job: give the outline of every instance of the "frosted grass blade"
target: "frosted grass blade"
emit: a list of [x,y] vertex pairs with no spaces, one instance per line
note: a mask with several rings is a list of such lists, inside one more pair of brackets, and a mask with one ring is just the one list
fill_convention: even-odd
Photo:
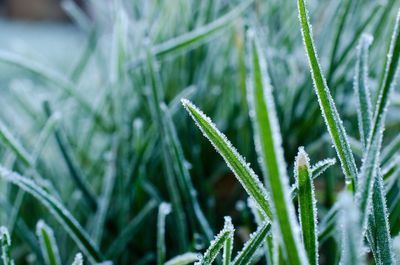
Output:
[[181,255],[179,255],[164,263],[164,265],[182,265],[193,264],[201,255],[197,253],[188,252]]
[[[233,239],[234,233],[232,232],[228,238],[226,238],[223,249],[223,265],[230,265],[231,263],[231,259],[233,247]],[[233,227],[232,221],[230,217],[226,216],[225,219],[225,225],[223,226],[229,227]]]
[[14,265],[14,262],[12,258],[11,257],[10,246],[11,248],[11,239],[8,231],[6,227],[2,226],[0,227],[0,231],[1,251],[1,256],[3,264],[4,265]]
[[314,190],[313,177],[310,169],[309,158],[303,147],[300,147],[295,164],[296,174],[296,182],[298,189],[299,215],[303,242],[306,250],[309,262],[312,265],[318,265],[318,253],[317,212],[315,194]]
[[218,130],[209,117],[208,117],[200,110],[189,101],[185,99],[181,99],[183,105],[204,135],[212,144],[224,159],[226,163],[233,172],[244,188],[249,195],[256,203],[262,212],[270,219],[272,219],[272,214],[267,193],[265,189],[255,173],[245,161],[243,157],[239,155],[239,154],[226,137]]
[[372,42],[372,36],[364,34],[361,38],[360,42],[357,49],[357,58],[355,74],[353,88],[356,96],[358,107],[357,106],[358,123],[360,135],[360,139],[365,149],[368,141],[368,136],[370,129],[370,124],[372,119],[372,115],[371,100],[368,83],[368,49]]
[[81,253],[77,253],[75,256],[74,260],[72,264],[73,265],[83,265],[83,257]]
[[[210,23],[204,26],[198,28],[190,32],[184,34],[177,37],[156,45],[152,48],[151,52],[156,56],[164,56],[178,53],[181,51],[187,51],[203,43],[231,24],[238,17],[252,4],[254,0],[246,0],[235,8],[225,15]],[[138,61],[134,61],[128,64],[128,68],[132,68],[143,62],[143,59],[139,59]]]
[[232,263],[234,265],[238,265],[251,264],[253,258],[255,253],[263,243],[264,243],[267,236],[271,229],[271,224],[267,221],[258,228],[256,232],[255,232],[251,235],[249,240],[247,241],[242,249],[237,255]]
[[288,261],[292,264],[306,264],[306,257],[304,249],[300,242],[300,236],[298,232],[298,226],[295,216],[295,211],[290,198],[289,180],[284,159],[280,130],[275,105],[273,98],[272,89],[268,75],[267,66],[263,57],[260,44],[254,33],[255,32],[249,31],[249,60],[250,76],[248,80],[248,98],[250,109],[250,115],[255,133],[255,145],[267,185],[271,194],[273,209],[275,209],[274,216],[277,220],[282,238],[282,246],[287,255]]
[[234,228],[231,221],[230,217],[226,217],[225,220],[224,226],[222,230],[215,236],[214,240],[211,241],[209,247],[204,254],[195,264],[196,265],[208,265],[212,263],[215,259],[219,253],[221,249],[223,249],[227,240],[232,240],[233,234],[235,229]]
[[92,241],[77,221],[61,203],[55,198],[42,188],[37,185],[32,181],[24,177],[1,166],[0,167],[0,177],[7,181],[12,183],[38,199],[40,203],[44,205],[67,232],[83,252],[89,257],[92,262],[100,262],[103,260],[102,256],[97,247]]
[[365,262],[363,245],[362,244],[363,240],[362,233],[362,229],[360,225],[360,219],[359,210],[355,204],[351,195],[349,192],[342,192],[340,200],[340,205],[339,224],[342,231],[342,240],[341,245],[342,251],[341,260],[341,264],[348,265],[357,265],[364,264]]
[[336,159],[334,158],[329,158],[322,160],[313,165],[310,170],[311,170],[311,174],[313,178],[314,179],[321,175],[322,174],[330,167],[336,164]]
[[0,121],[0,141],[14,152],[19,159],[23,162],[25,166],[30,167],[33,165],[33,159],[31,156],[25,149],[17,140],[5,125]]
[[125,227],[121,233],[117,236],[111,244],[106,252],[106,256],[109,257],[113,256],[113,257],[117,256],[121,253],[132,238],[146,219],[154,209],[157,205],[156,200],[150,200],[141,210]]
[[36,226],[36,232],[39,239],[41,249],[42,253],[43,256],[47,265],[61,265],[61,261],[57,244],[55,239],[53,230],[46,224],[45,224],[43,220],[39,220],[39,221]]
[[171,211],[171,205],[167,203],[163,202],[159,205],[157,221],[157,261],[158,265],[160,265],[164,264],[165,260],[166,251],[165,236],[165,221],[166,217]]
[[355,189],[354,185],[358,174],[355,162],[343,124],[335,105],[324,77],[321,70],[318,60],[312,37],[312,33],[305,2],[304,0],[298,0],[298,8],[302,34],[307,56],[309,60],[314,87],[323,116],[338,156],[348,184],[350,189]]

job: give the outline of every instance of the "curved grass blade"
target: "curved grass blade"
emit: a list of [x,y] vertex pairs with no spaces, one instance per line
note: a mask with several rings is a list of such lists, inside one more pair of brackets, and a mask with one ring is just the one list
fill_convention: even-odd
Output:
[[10,251],[11,245],[11,241],[9,233],[7,228],[3,226],[0,227],[0,231],[1,251],[1,256],[3,263],[3,265],[14,265],[14,261],[11,257],[11,253]]
[[99,263],[103,260],[102,256],[98,249],[78,222],[60,202],[46,191],[37,185],[32,181],[24,177],[1,166],[0,167],[0,177],[22,189],[36,198],[44,205],[67,232],[83,252],[89,257],[91,261]]
[[250,237],[250,239],[246,242],[244,247],[243,248],[237,255],[232,263],[234,265],[240,265],[251,264],[253,258],[255,253],[263,243],[264,243],[267,236],[271,229],[271,225],[268,221],[258,227],[257,231],[253,233]]
[[74,260],[72,264],[73,265],[83,265],[83,257],[81,253],[77,253],[74,258]]
[[60,259],[58,247],[55,239],[53,230],[46,224],[45,224],[43,220],[39,220],[39,221],[36,226],[36,232],[40,242],[41,251],[47,265],[61,265],[61,259]]
[[198,253],[195,253],[190,252],[183,254],[175,257],[163,264],[166,265],[185,265],[194,263],[195,261],[199,259],[199,256],[202,256]]
[[[160,57],[178,53],[182,51],[187,51],[205,42],[222,30],[231,25],[234,20],[238,17],[252,4],[254,0],[246,0],[235,8],[225,15],[210,23],[204,26],[198,28],[190,32],[184,34],[177,37],[156,45],[152,48],[151,52],[156,56]],[[133,68],[140,64],[144,61],[144,58],[137,60],[128,64],[128,68]]]
[[157,221],[157,259],[158,265],[160,265],[164,264],[165,260],[166,251],[165,236],[165,221],[166,217],[171,211],[171,205],[167,203],[163,202],[159,205]]
[[47,80],[56,86],[62,88],[65,92],[76,100],[84,110],[92,114],[95,119],[103,129],[110,130],[110,128],[108,124],[100,114],[96,112],[96,111],[90,103],[80,95],[79,95],[75,89],[72,88],[76,86],[76,84],[72,83],[69,79],[65,78],[63,74],[55,71],[52,69],[46,66],[33,61],[19,55],[3,51],[0,51],[0,61],[10,64],[15,65],[29,71]]
[[248,101],[251,108],[250,112],[255,133],[255,145],[269,190],[272,198],[271,202],[276,212],[274,216],[277,220],[282,238],[282,246],[291,264],[306,264],[305,257],[305,252],[300,242],[300,238],[298,232],[298,226],[295,216],[295,210],[291,202],[290,197],[289,181],[283,154],[282,142],[279,125],[270,82],[265,61],[262,55],[260,43],[251,30],[248,35],[249,39],[249,63],[251,71],[250,77],[248,81]]
[[230,217],[226,217],[223,229],[215,236],[214,240],[212,240],[209,247],[204,254],[195,264],[196,265],[208,265],[212,263],[215,259],[219,253],[222,248],[224,248],[226,241],[232,241],[234,230],[235,230],[232,224],[231,219]]
[[341,245],[342,249],[341,260],[341,264],[352,265],[359,265],[365,263],[364,252],[362,244],[363,240],[362,231],[360,224],[360,219],[359,208],[357,208],[350,193],[346,192],[341,194],[340,202],[340,206],[339,223],[342,230],[342,240]]
[[309,22],[308,13],[304,0],[298,0],[298,8],[302,34],[307,56],[308,57],[315,91],[317,95],[319,104],[327,127],[331,137],[345,175],[347,184],[352,191],[355,187],[355,182],[358,174],[355,162],[343,124],[335,105],[324,77],[321,70],[318,60],[312,37],[311,26]]
[[314,190],[313,177],[310,169],[309,158],[303,147],[300,147],[297,155],[295,164],[296,174],[296,182],[298,189],[299,214],[299,218],[301,226],[302,236],[303,241],[308,257],[309,263],[312,265],[318,265],[318,253],[317,212],[315,194]]
[[208,117],[200,110],[189,101],[185,99],[181,99],[183,105],[204,135],[212,144],[224,159],[226,163],[233,172],[244,188],[249,195],[256,203],[262,212],[270,219],[272,219],[272,214],[267,192],[254,172],[241,156],[239,154],[226,137],[218,130],[209,117]]
[[357,49],[357,54],[356,71],[354,79],[354,84],[353,86],[357,101],[358,106],[357,107],[358,123],[361,141],[365,149],[368,141],[368,134],[370,130],[370,125],[372,117],[371,99],[368,84],[368,50],[373,40],[372,36],[364,34],[361,38],[360,42]]
[[313,165],[310,170],[311,170],[311,174],[313,178],[314,179],[321,175],[322,174],[330,167],[336,164],[336,159],[334,158],[329,158],[322,160]]
[[31,156],[25,149],[17,140],[5,125],[0,121],[0,141],[14,152],[19,159],[23,162],[25,166],[30,167],[33,165],[33,159]]
[[152,200],[147,203],[139,213],[128,223],[120,234],[114,240],[108,249],[106,253],[106,257],[117,256],[123,251],[125,247],[129,242],[138,230],[145,220],[150,214],[157,205],[156,200]]

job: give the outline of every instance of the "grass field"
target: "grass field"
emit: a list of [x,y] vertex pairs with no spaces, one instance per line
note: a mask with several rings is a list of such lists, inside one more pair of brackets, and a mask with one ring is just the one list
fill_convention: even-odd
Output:
[[[170,265],[199,264],[400,264],[400,94],[398,84],[400,49],[400,1],[322,0],[279,1],[275,0],[215,1],[211,0],[127,1],[86,1],[90,16],[72,1],[61,2],[78,33],[69,28],[64,35],[73,37],[73,45],[67,46],[56,27],[43,33],[31,43],[24,43],[24,49],[0,48],[1,113],[0,117],[0,234],[3,265],[20,264],[163,264]],[[41,46],[43,57],[28,48]]]

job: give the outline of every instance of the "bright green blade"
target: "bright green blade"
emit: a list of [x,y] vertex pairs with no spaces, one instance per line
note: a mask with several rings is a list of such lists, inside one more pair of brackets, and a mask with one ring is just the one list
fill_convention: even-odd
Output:
[[55,239],[53,230],[46,224],[45,224],[43,220],[39,220],[39,221],[36,226],[36,233],[39,238],[42,253],[44,257],[45,261],[47,265],[61,265],[61,261],[57,244]]

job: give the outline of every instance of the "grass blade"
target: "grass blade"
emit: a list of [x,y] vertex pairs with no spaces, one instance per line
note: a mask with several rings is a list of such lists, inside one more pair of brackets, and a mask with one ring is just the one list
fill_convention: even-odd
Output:
[[253,32],[249,32],[249,62],[251,73],[248,84],[248,101],[251,108],[250,112],[255,133],[255,146],[260,159],[265,179],[270,191],[275,214],[282,238],[284,250],[291,264],[306,264],[304,248],[299,244],[300,238],[296,231],[298,231],[298,225],[295,218],[295,211],[290,199],[289,181],[283,154],[282,142],[279,125],[272,93],[272,87],[268,77],[267,66],[262,55],[260,44]]
[[101,262],[103,259],[101,254],[97,248],[78,222],[60,202],[46,191],[27,178],[0,166],[0,177],[7,181],[12,183],[38,199],[51,213],[67,232],[83,252],[89,257],[92,262]]
[[152,200],[147,203],[139,213],[126,225],[124,229],[114,240],[106,252],[106,256],[109,257],[113,256],[114,257],[119,255],[123,251],[125,247],[129,242],[138,230],[145,220],[150,214],[157,205],[156,200]]
[[214,240],[212,240],[210,245],[209,247],[204,254],[195,264],[196,265],[208,265],[212,263],[215,259],[219,253],[222,248],[224,248],[226,240],[231,241],[232,241],[233,234],[235,229],[234,228],[231,221],[230,217],[226,217],[223,229],[215,236]]
[[[234,233],[232,232],[228,238],[225,241],[223,249],[223,265],[230,265],[231,263],[231,259],[233,247],[233,239]],[[227,216],[225,218],[225,226],[232,227],[233,227],[231,218]]]
[[31,156],[25,149],[17,140],[5,125],[0,121],[0,141],[14,152],[19,159],[23,162],[25,166],[30,167],[33,165],[33,159]]
[[164,264],[165,260],[166,251],[165,236],[165,221],[166,217],[171,211],[171,205],[167,203],[163,202],[159,205],[157,221],[157,259],[158,265],[160,265]]
[[295,165],[296,171],[296,182],[298,189],[299,215],[303,240],[310,264],[314,265],[318,265],[318,254],[317,221],[317,212],[315,194],[314,190],[313,177],[311,173],[308,156],[302,147],[300,146]]
[[357,101],[358,106],[357,107],[358,123],[360,135],[360,139],[365,149],[368,141],[368,134],[370,130],[370,125],[372,118],[371,100],[370,95],[368,84],[368,49],[372,42],[372,36],[363,34],[361,38],[360,42],[357,49],[357,54],[356,71],[354,79],[354,84],[353,86]]
[[10,246],[11,248],[11,241],[9,233],[6,227],[2,226],[0,227],[0,231],[1,251],[1,256],[3,263],[3,265],[14,265],[14,261],[13,260],[11,257]]
[[349,188],[353,190],[357,175],[357,170],[355,162],[343,124],[335,105],[324,77],[321,70],[318,60],[312,37],[311,25],[310,25],[305,2],[304,0],[298,0],[298,8],[302,34],[307,56],[309,60],[314,87],[323,116],[338,156],[344,173],[346,178],[346,182],[349,186]]
[[[178,53],[182,51],[187,51],[203,43],[231,24],[245,10],[252,4],[254,0],[247,0],[235,8],[225,15],[210,23],[204,26],[198,28],[192,31],[154,46],[151,51],[153,55],[161,57],[164,56]],[[139,59],[138,61],[134,61],[128,64],[128,68],[133,68],[143,62],[143,59]]]
[[310,170],[311,170],[311,174],[313,178],[314,179],[321,175],[322,174],[330,167],[336,164],[336,159],[334,158],[329,158],[322,160],[313,165]]
[[194,263],[197,259],[198,260],[200,254],[196,253],[189,252],[175,257],[163,264],[166,265],[185,265]]
[[267,192],[254,172],[241,156],[239,154],[226,137],[218,130],[209,117],[208,117],[200,110],[189,101],[185,99],[182,99],[182,104],[205,136],[211,142],[218,152],[224,159],[226,163],[233,172],[244,188],[249,195],[256,203],[262,212],[270,219],[272,219],[272,214],[270,204],[269,204]]
[[232,263],[234,265],[238,265],[251,264],[253,258],[255,253],[263,243],[264,243],[267,236],[271,229],[271,224],[267,221],[258,228],[256,232],[255,232],[251,235],[249,240],[245,243],[245,245],[242,250],[238,253],[236,257]]
[[381,165],[384,165],[389,162],[394,155],[400,151],[400,134],[397,136],[384,148],[383,149],[381,157]]
[[45,224],[43,220],[41,220],[37,223],[36,228],[36,232],[40,242],[41,250],[47,265],[61,265],[61,259],[60,259],[58,247],[55,239],[53,230],[46,224]]
[[341,264],[350,265],[357,265],[364,264],[365,260],[364,256],[364,252],[362,244],[363,240],[361,228],[360,223],[360,219],[359,210],[354,203],[353,199],[350,193],[346,192],[341,194],[340,203],[340,207],[339,222],[342,232],[342,247]]

